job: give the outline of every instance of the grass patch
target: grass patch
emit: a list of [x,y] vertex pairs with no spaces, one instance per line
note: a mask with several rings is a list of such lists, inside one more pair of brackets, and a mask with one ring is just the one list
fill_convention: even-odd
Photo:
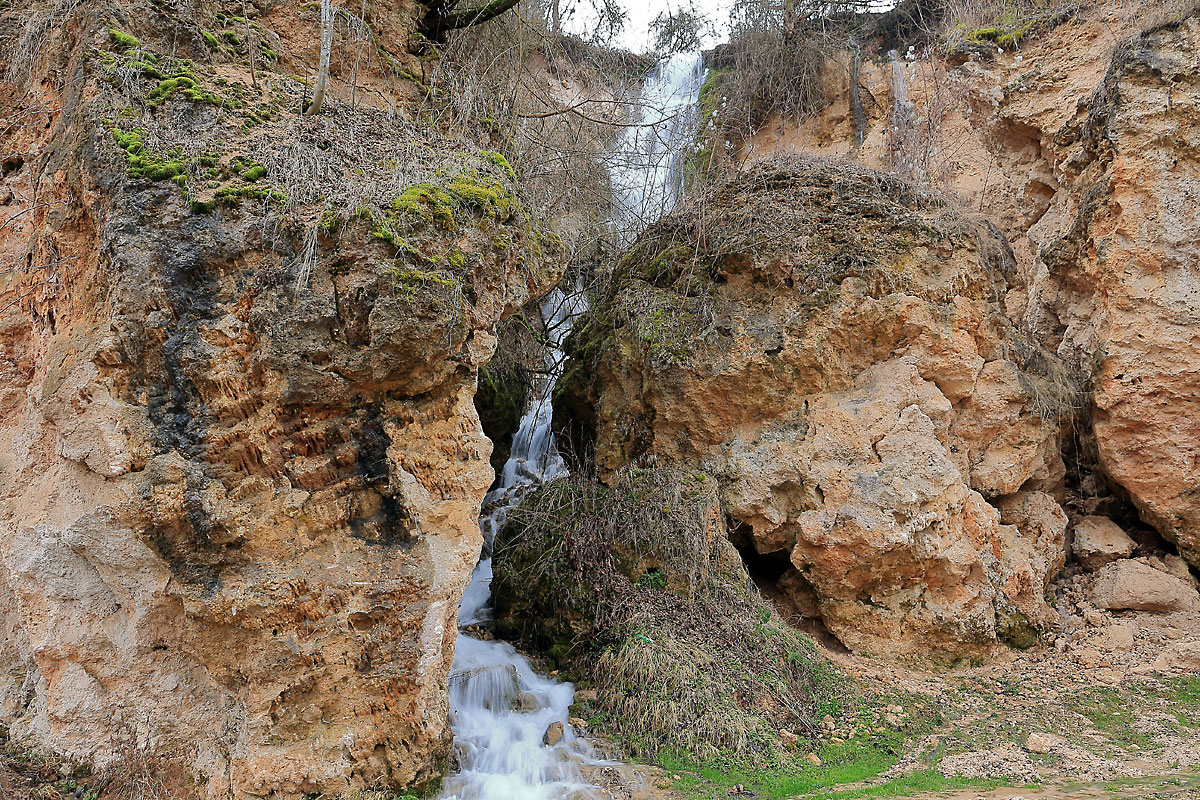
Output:
[[1078,692],[1068,703],[1068,707],[1090,721],[1095,728],[1103,733],[1115,744],[1125,749],[1134,748],[1141,750],[1151,749],[1154,743],[1151,735],[1139,730],[1136,725],[1142,702],[1134,700],[1120,690],[1106,687],[1097,687]]
[[912,710],[911,721],[901,728],[877,726],[873,710],[886,702],[880,698],[861,700],[858,712],[869,732],[839,743],[827,742],[814,750],[822,763],[815,765],[805,762],[757,769],[735,761],[717,759],[699,763],[673,753],[660,758],[661,765],[675,776],[676,788],[688,796],[699,798],[725,797],[733,786],[740,785],[765,798],[796,798],[819,797],[823,800],[859,798],[902,797],[914,794],[966,788],[987,789],[1002,785],[1001,781],[942,776],[935,768],[937,752],[928,753],[919,768],[910,773],[880,781],[879,776],[898,762],[911,742],[933,731],[941,722],[936,706],[926,698],[911,696],[902,699]]

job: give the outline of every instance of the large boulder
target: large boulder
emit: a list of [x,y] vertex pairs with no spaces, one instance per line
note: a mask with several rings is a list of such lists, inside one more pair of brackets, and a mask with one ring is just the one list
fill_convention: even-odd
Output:
[[573,345],[583,367],[569,380],[566,406],[575,425],[594,432],[596,458],[603,474],[642,459],[697,466],[720,479],[722,502],[737,537],[759,553],[783,556],[802,580],[781,578],[780,585],[812,588],[827,628],[852,647],[888,653],[986,650],[1002,638],[1026,647],[1056,618],[1044,599],[1048,581],[1063,564],[1066,519],[1054,498],[1061,489],[1060,424],[1073,406],[1073,387],[1055,359],[1028,341],[1006,318],[1000,305],[1014,261],[1002,237],[989,224],[963,217],[890,176],[842,164],[795,159],[759,164],[688,203],[648,231],[629,253]]
[[1098,572],[1088,589],[1088,596],[1092,603],[1100,608],[1113,611],[1126,610],[1154,612],[1168,612],[1194,609],[1200,606],[1200,596],[1194,586],[1139,559],[1127,559],[1110,563]]
[[1109,518],[1090,516],[1078,521],[1073,530],[1072,553],[1085,570],[1094,571],[1113,561],[1131,556],[1137,548],[1136,542],[1127,535],[1123,529]]

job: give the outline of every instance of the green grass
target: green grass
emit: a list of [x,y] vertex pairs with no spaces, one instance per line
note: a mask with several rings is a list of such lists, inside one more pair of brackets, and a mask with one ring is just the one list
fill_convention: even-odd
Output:
[[1093,688],[1078,693],[1068,703],[1069,707],[1089,720],[1095,728],[1102,732],[1115,744],[1123,748],[1147,749],[1153,747],[1153,738],[1148,734],[1138,730],[1135,723],[1138,717],[1137,709],[1142,706],[1119,690],[1111,688]]
[[[885,781],[863,786],[897,763],[911,743],[932,731],[940,722],[936,712],[922,697],[908,696],[900,702],[910,709],[911,722],[904,727],[878,730],[872,711],[865,706],[860,711],[859,720],[873,731],[868,735],[861,735],[840,743],[825,743],[815,750],[821,761],[820,766],[811,766],[797,758],[798,765],[759,769],[735,761],[718,759],[699,764],[676,752],[660,755],[659,763],[675,776],[675,788],[689,797],[709,799],[727,796],[732,787],[739,784],[761,796],[778,800],[784,798],[820,797],[824,800],[907,796],[918,793],[968,788],[988,789],[1003,785],[1002,781],[944,777],[934,769],[940,751],[930,753],[918,770]],[[870,705],[887,705],[889,701],[877,698]],[[803,741],[797,755],[805,752]]]

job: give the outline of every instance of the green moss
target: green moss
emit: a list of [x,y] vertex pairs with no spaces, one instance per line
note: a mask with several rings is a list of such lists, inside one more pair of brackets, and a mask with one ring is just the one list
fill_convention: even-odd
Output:
[[493,246],[498,250],[505,251],[511,248],[513,243],[511,237],[507,231],[502,231],[497,233],[493,240]]
[[241,177],[248,182],[253,182],[257,181],[266,175],[266,167],[260,164],[249,167],[241,173]]
[[156,105],[166,100],[179,89],[193,89],[198,86],[193,76],[187,75],[179,75],[161,81],[148,93],[147,98],[151,105]]
[[141,44],[137,38],[131,35],[118,30],[109,28],[109,34],[110,38],[115,46],[122,50],[128,50],[140,48]]
[[422,291],[431,291],[437,295],[461,295],[462,283],[457,277],[443,272],[427,271],[411,268],[403,268],[393,267],[387,271],[393,280],[393,289],[398,297],[408,302],[414,302]]
[[1022,650],[1030,649],[1041,643],[1041,636],[1038,630],[1033,626],[1025,615],[1019,612],[1005,613],[1000,612],[996,617],[996,629],[998,638],[1010,646]]
[[222,36],[232,45],[236,47],[240,45],[240,40],[235,32],[226,30],[222,32]]
[[263,58],[269,61],[278,61],[278,56],[274,51],[264,45],[260,45],[259,51]]
[[113,127],[111,133],[118,147],[124,151],[128,173],[131,177],[142,178],[153,181],[169,180],[184,176],[187,166],[180,159],[178,150],[165,154],[157,153],[146,148],[143,141],[144,131],[139,128],[126,131]]
[[512,181],[516,181],[516,174],[506,157],[502,154],[498,152],[487,150],[480,150],[479,155],[485,160],[498,168]]
[[1012,30],[1006,32],[998,36],[995,40],[998,45],[1004,47],[1014,47],[1030,34],[1035,23],[1031,21]]
[[989,26],[976,29],[967,34],[967,40],[978,42],[989,41],[995,41],[1001,34],[1001,30],[997,27]]
[[453,199],[447,191],[430,183],[424,182],[408,187],[391,202],[390,208],[393,212],[428,223],[432,223],[446,230],[451,230],[456,225],[453,210]]
[[221,46],[219,41],[214,34],[206,30],[202,30],[201,35],[208,47],[213,50],[219,50]]
[[189,206],[192,212],[198,214],[207,214],[212,213],[215,209],[217,204],[215,200],[209,201],[203,201],[194,199],[189,202]]
[[219,188],[214,197],[218,203],[236,207],[244,200],[253,199],[266,200],[281,205],[287,204],[287,196],[284,192],[267,186],[253,185],[246,185],[242,186],[226,186]]
[[445,260],[448,267],[456,271],[460,272],[465,270],[467,265],[467,259],[465,254],[459,250],[455,249],[448,253]]
[[469,170],[456,175],[449,184],[449,192],[463,204],[476,210],[489,219],[496,221],[508,220],[518,208],[518,201],[499,179],[478,174],[475,170]]

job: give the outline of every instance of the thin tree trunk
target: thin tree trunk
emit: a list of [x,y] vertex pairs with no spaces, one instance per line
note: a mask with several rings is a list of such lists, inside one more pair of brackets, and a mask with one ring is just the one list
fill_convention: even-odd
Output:
[[561,33],[561,4],[562,0],[551,0],[552,24],[552,31],[555,36],[559,36]]
[[321,49],[317,80],[312,103],[305,112],[305,116],[312,116],[319,113],[324,99],[328,77],[334,30],[334,19],[330,0],[321,0]]

